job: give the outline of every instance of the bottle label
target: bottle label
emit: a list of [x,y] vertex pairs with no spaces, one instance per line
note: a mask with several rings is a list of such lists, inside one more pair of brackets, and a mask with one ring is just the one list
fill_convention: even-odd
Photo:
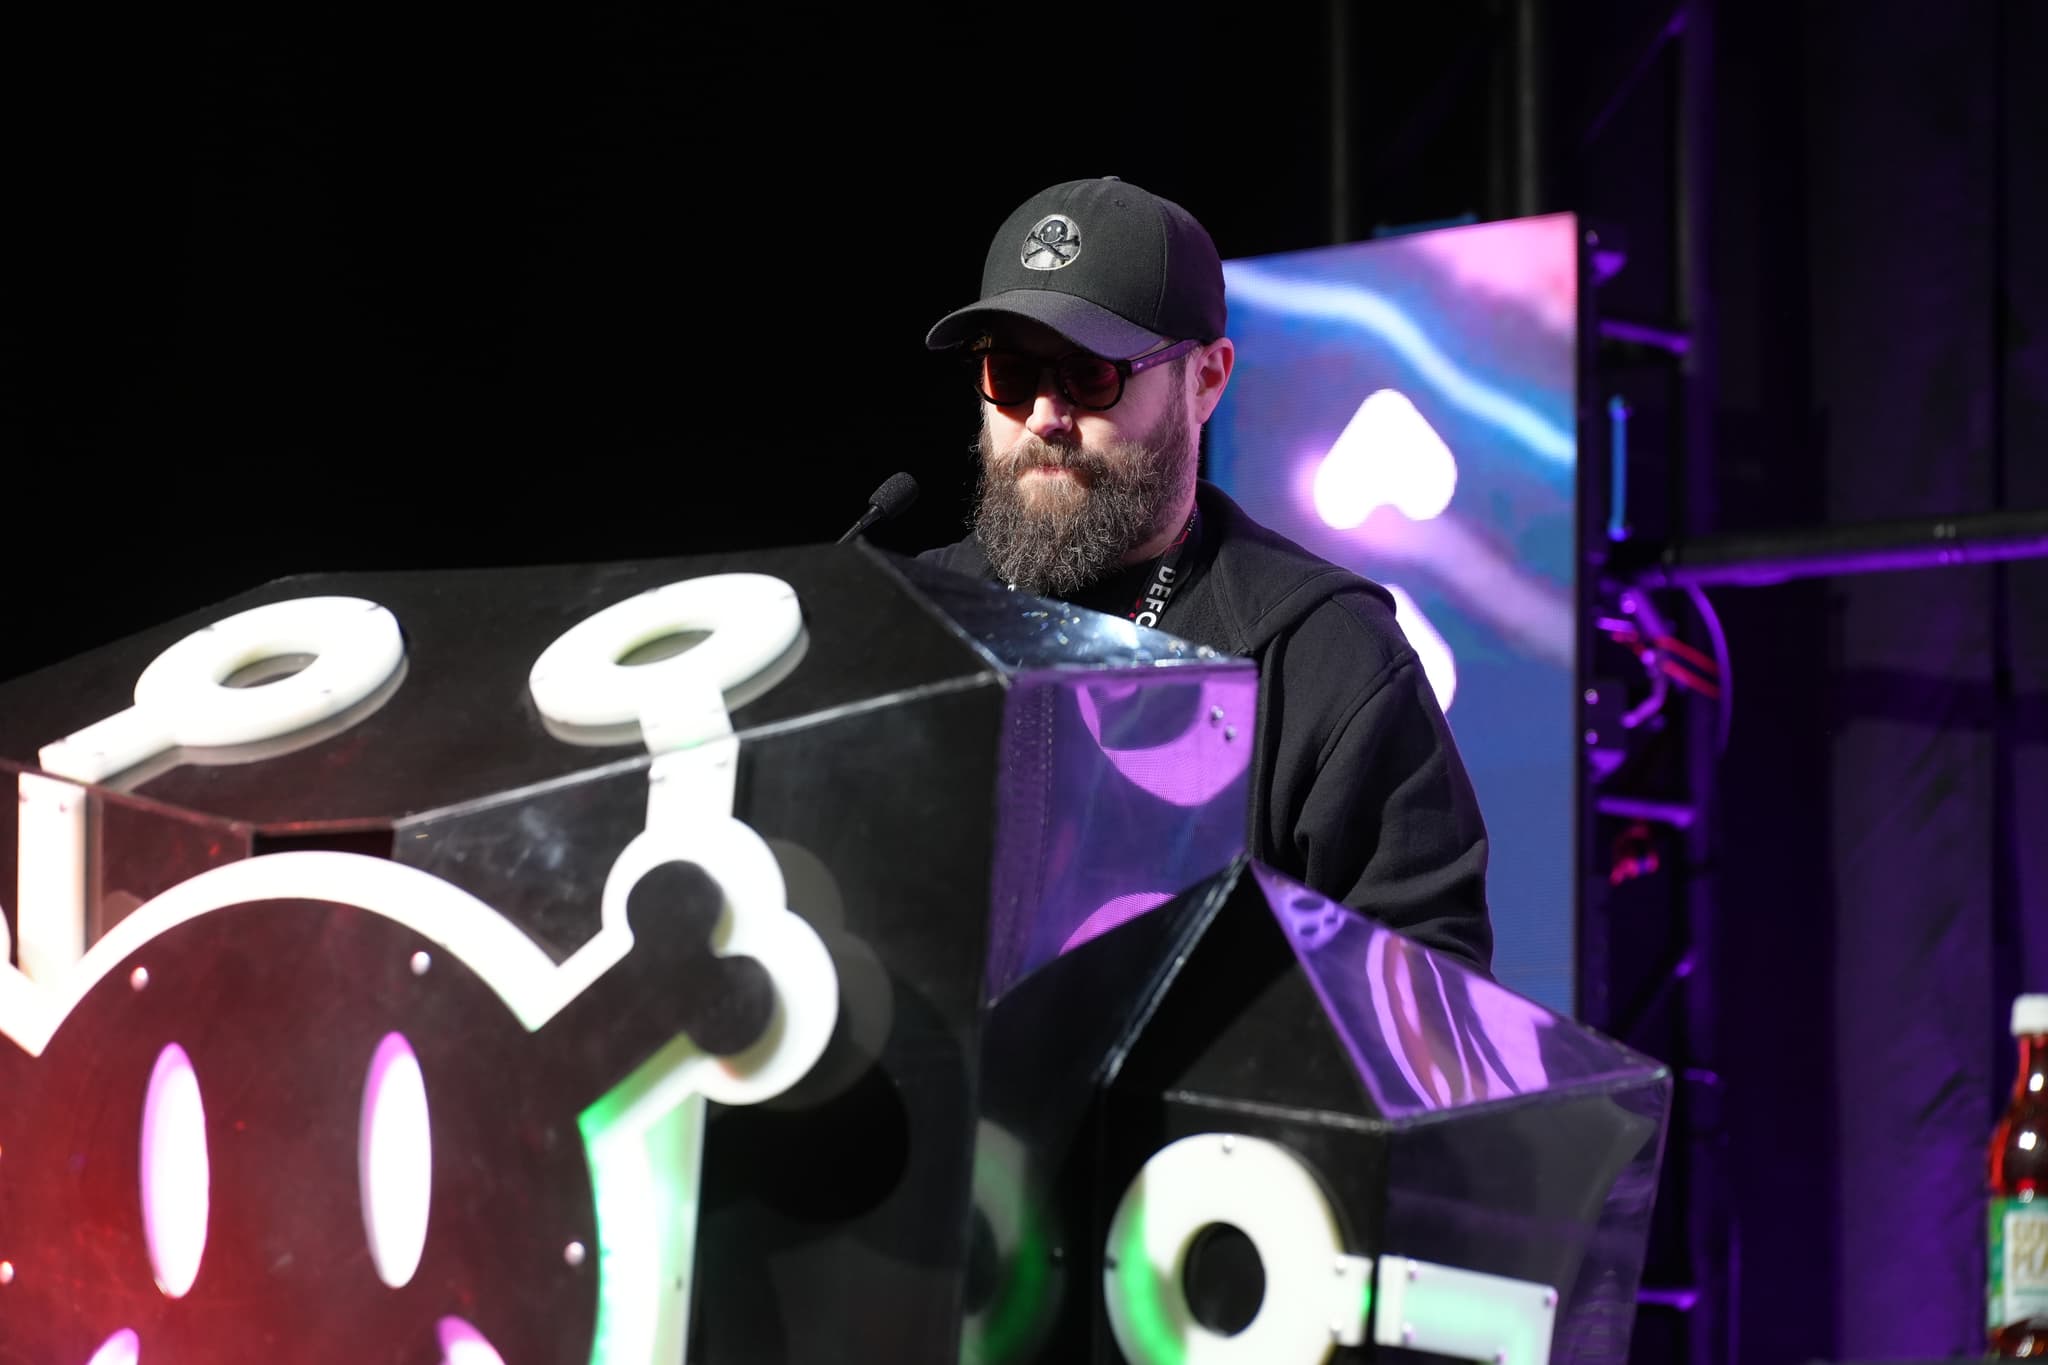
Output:
[[1989,1209],[1989,1268],[1988,1325],[1993,1331],[2031,1316],[2048,1315],[2048,1201],[1992,1198]]

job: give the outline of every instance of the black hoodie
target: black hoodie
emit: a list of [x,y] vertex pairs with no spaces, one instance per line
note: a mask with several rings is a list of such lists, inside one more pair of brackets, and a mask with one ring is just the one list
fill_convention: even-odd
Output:
[[[1381,586],[1321,559],[1254,521],[1218,488],[1205,482],[1197,487],[1198,539],[1189,545],[1160,628],[1181,638],[1256,661],[1261,681],[1249,851],[1254,858],[1424,944],[1489,969],[1493,937],[1485,897],[1486,833],[1474,791],[1418,658],[1395,623],[1393,598]],[[1125,615],[1150,578],[1146,564],[1075,595],[1073,604]],[[995,577],[980,543],[972,537],[918,557],[975,577]]]

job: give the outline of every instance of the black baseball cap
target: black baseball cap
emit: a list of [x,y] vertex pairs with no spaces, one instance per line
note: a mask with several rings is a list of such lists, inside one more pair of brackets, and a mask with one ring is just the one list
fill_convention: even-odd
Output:
[[1132,359],[1166,342],[1193,339],[1211,342],[1225,333],[1226,307],[1221,261],[1208,232],[1181,206],[1114,177],[1068,181],[1040,192],[1013,211],[994,238],[985,261],[980,301],[944,316],[929,332],[926,346],[937,351],[973,341],[1003,316],[1022,317],[1051,328],[1084,350],[1111,359]]

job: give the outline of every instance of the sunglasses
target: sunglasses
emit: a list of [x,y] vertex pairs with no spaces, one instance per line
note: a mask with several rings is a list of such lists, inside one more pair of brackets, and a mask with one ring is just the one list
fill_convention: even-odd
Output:
[[1034,402],[1043,376],[1050,369],[1057,392],[1069,405],[1091,411],[1104,411],[1116,405],[1130,376],[1185,355],[1204,343],[1191,339],[1132,360],[1113,360],[1075,349],[1051,360],[1017,351],[989,348],[972,354],[974,386],[983,399],[998,406],[1017,406]]

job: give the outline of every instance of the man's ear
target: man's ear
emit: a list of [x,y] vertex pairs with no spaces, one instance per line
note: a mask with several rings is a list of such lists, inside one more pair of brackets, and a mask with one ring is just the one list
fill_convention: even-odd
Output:
[[1219,402],[1227,384],[1234,365],[1234,345],[1228,337],[1222,337],[1207,345],[1190,367],[1194,377],[1197,422],[1206,422]]

